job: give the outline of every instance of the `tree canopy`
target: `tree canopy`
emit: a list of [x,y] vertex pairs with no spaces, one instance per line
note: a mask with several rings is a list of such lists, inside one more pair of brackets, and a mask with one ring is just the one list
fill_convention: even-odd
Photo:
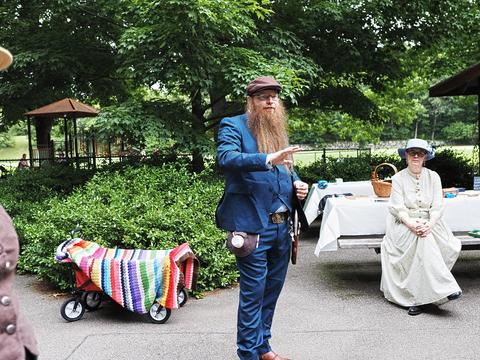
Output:
[[[455,99],[447,103],[431,101],[426,96],[429,86],[479,60],[479,30],[480,4],[478,0],[461,0],[398,2],[387,0],[191,0],[125,0],[117,1],[49,0],[29,1],[5,0],[0,5],[0,43],[12,51],[16,60],[9,70],[0,74],[1,127],[5,128],[17,122],[25,111],[68,96],[100,106],[106,110],[95,125],[91,119],[89,127],[107,136],[123,134],[132,142],[144,145],[158,139],[154,146],[193,152],[193,164],[198,171],[202,168],[204,154],[213,148],[214,130],[220,118],[243,112],[246,83],[258,75],[273,75],[285,86],[282,96],[291,111],[290,130],[293,141],[320,144],[334,140],[375,141],[383,137],[404,136],[401,130],[418,125],[416,130],[430,134],[432,120],[443,127],[456,121],[469,125],[472,102]],[[447,110],[454,107],[459,109],[466,104],[468,109],[463,112]],[[439,136],[453,136],[440,131]]]
[[103,0],[94,2],[72,1],[51,0],[29,1],[6,1],[0,3],[0,21],[2,25],[0,32],[0,43],[14,53],[14,63],[9,70],[0,75],[0,101],[4,126],[18,121],[24,112],[66,97],[73,97],[83,101],[104,104],[112,103],[113,97],[121,98],[127,96],[126,83],[117,73],[118,66],[116,44],[123,30],[117,23],[121,21],[117,16],[119,12],[115,2]]

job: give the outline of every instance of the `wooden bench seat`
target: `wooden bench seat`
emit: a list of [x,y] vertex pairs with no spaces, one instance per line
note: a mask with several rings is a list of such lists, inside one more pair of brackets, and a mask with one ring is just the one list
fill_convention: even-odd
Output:
[[[382,240],[384,235],[369,235],[347,236],[341,236],[338,240],[338,247],[344,249],[370,248],[374,249],[378,252]],[[454,232],[454,234],[457,238],[461,240],[462,246],[462,250],[475,250],[480,249],[480,238],[470,237],[467,232]]]

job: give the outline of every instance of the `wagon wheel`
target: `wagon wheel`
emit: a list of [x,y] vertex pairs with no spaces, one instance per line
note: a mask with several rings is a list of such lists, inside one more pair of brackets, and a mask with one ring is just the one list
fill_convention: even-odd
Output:
[[90,311],[93,311],[97,309],[100,305],[102,301],[102,293],[101,293],[97,291],[90,291],[86,292],[82,295],[82,299],[85,304],[86,309]]
[[67,321],[71,322],[79,320],[83,317],[86,307],[82,299],[76,298],[70,298],[63,303],[60,311],[63,318]]
[[150,309],[148,313],[148,315],[150,319],[153,323],[162,324],[166,322],[169,318],[171,314],[171,309],[164,308],[164,307],[157,303],[154,303]]
[[188,300],[188,293],[186,289],[184,288],[183,288],[178,292],[177,296],[177,300],[179,307],[183,307],[186,303]]

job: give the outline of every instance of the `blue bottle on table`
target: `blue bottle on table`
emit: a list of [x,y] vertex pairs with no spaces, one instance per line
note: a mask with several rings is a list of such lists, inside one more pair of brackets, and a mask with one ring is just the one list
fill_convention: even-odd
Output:
[[324,180],[319,180],[318,183],[318,188],[323,189],[327,188],[328,184],[328,181]]

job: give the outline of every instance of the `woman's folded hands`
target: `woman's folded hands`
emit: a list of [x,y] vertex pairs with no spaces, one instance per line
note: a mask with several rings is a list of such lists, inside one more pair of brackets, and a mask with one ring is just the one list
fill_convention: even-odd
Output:
[[433,227],[433,223],[426,219],[411,219],[405,223],[408,228],[417,236],[421,237],[425,237],[429,234],[431,233]]

